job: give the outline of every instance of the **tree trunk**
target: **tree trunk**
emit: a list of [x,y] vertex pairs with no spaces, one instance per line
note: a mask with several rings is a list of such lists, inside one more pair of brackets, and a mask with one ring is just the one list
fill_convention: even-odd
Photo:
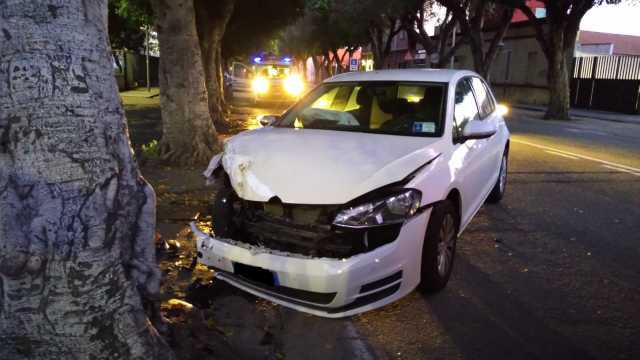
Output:
[[196,18],[196,24],[201,51],[202,61],[204,68],[209,110],[212,119],[216,127],[222,127],[226,126],[225,116],[224,85],[222,64],[223,62],[221,50],[222,46],[222,39],[228,22],[233,12],[235,0],[228,0],[213,2],[206,0],[195,0]]
[[565,43],[566,39],[562,30],[550,33],[549,44],[548,70],[549,102],[547,110],[544,119],[565,120],[569,120],[570,98],[569,76],[567,60],[565,49]]
[[196,29],[196,17],[193,0],[153,0],[152,4],[156,14],[161,54],[160,63],[160,88],[163,134],[160,144],[160,154],[163,159],[180,164],[202,164],[208,162],[213,154],[220,149],[217,133],[209,113],[208,96],[205,83],[205,72],[203,66],[200,45]]
[[385,65],[385,57],[383,49],[384,48],[383,39],[383,35],[382,30],[376,27],[372,27],[369,31],[372,55],[373,55],[373,65],[375,70],[384,69]]
[[155,196],[153,190],[141,176],[132,156],[125,119],[115,81],[107,34],[107,0],[68,0],[47,6],[36,0],[0,1],[0,27],[3,33],[0,54],[0,250],[0,359],[168,359],[173,357],[172,352],[149,323],[143,308],[143,297],[158,296],[160,276],[155,257]]
[[303,67],[302,65],[303,71],[303,75],[302,77],[304,82],[308,82],[308,68],[307,61],[308,57],[304,56],[299,57],[304,60],[301,60]]
[[578,3],[573,3],[570,7],[568,3],[558,2],[549,2],[544,4],[547,12],[546,25],[549,28],[545,31],[543,24],[527,6],[522,4],[517,7],[526,15],[536,32],[536,38],[544,53],[547,61],[548,69],[549,103],[544,119],[570,120],[569,112],[570,108],[570,88],[569,65],[572,59],[580,23],[585,14],[594,6],[595,2],[591,1],[585,1]]
[[315,84],[319,84],[322,80],[322,76],[321,71],[322,73],[321,61],[319,60],[317,55],[313,55],[312,58],[313,65],[314,69],[314,82]]

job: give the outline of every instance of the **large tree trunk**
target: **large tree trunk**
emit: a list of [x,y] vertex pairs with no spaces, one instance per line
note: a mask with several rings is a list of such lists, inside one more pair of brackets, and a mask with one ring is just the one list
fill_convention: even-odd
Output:
[[544,119],[566,120],[570,119],[569,113],[570,107],[570,97],[569,74],[565,46],[566,39],[563,31],[559,31],[550,33],[548,64],[549,103]]
[[222,46],[221,42],[224,35],[227,24],[233,12],[235,0],[210,1],[208,0],[195,0],[196,18],[196,22],[201,52],[203,66],[205,74],[205,80],[208,98],[208,103],[210,115],[216,127],[221,127],[225,126],[225,118],[224,114],[225,110],[224,93],[223,72],[223,62],[221,50]]
[[107,0],[38,1],[34,0],[10,1],[0,0],[0,26],[2,33],[0,52],[0,250],[0,359],[172,359],[171,351],[150,324],[143,309],[143,295],[153,296],[158,294],[160,276],[155,257],[155,196],[153,190],[142,178],[132,157],[123,110],[120,104],[107,37]]
[[216,151],[220,148],[216,130],[210,116],[203,64],[198,36],[196,29],[196,17],[193,0],[153,0],[152,3],[156,14],[161,54],[160,65],[160,89],[163,130],[163,134],[160,144],[160,154],[163,159],[180,164],[195,164],[206,163]]
[[575,45],[580,23],[585,14],[594,6],[595,2],[591,1],[583,1],[569,4],[565,2],[549,2],[544,4],[547,12],[546,24],[548,28],[545,32],[545,26],[526,5],[522,4],[517,7],[526,15],[536,32],[536,38],[542,49],[547,60],[548,68],[549,104],[544,119],[570,120],[569,112],[570,108],[570,88],[569,65],[573,56]]

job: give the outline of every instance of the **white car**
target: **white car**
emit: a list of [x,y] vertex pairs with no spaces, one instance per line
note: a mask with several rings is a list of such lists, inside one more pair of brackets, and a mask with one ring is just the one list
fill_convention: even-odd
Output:
[[380,307],[403,297],[419,286],[425,291],[438,291],[447,284],[453,265],[457,238],[485,201],[499,202],[506,190],[509,131],[489,87],[476,73],[466,71],[413,69],[344,73],[326,80],[281,116],[262,118],[263,128],[238,134],[227,141],[223,152],[212,159],[205,174],[218,188],[213,205],[212,231],[200,229],[195,222],[191,225],[197,241],[198,261],[215,270],[216,277],[246,291],[285,306],[324,317],[345,317]]

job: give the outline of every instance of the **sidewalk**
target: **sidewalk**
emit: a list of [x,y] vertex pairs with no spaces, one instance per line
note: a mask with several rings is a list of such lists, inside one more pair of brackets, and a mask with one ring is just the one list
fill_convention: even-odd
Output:
[[157,87],[152,87],[148,92],[146,87],[139,87],[134,89],[130,90],[121,91],[120,94],[122,96],[133,97],[146,98],[150,98],[157,97],[159,94],[159,88]]
[[[577,118],[595,119],[597,120],[617,122],[627,123],[631,123],[640,125],[640,115],[634,115],[610,112],[596,110],[578,109],[570,109],[570,116]],[[515,104],[511,105],[514,109],[528,110],[531,111],[542,112],[546,112],[546,107],[536,105]]]

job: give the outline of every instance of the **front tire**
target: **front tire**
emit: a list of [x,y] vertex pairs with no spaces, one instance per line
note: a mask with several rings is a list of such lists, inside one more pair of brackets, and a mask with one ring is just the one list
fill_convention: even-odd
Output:
[[451,200],[446,200],[435,205],[432,210],[423,244],[421,270],[421,281],[420,286],[421,290],[430,293],[436,292],[442,290],[448,282],[453,267],[459,226],[459,219],[458,214]]
[[487,199],[487,203],[499,203],[504,196],[506,189],[507,184],[508,168],[508,152],[505,150],[502,157],[497,181]]

